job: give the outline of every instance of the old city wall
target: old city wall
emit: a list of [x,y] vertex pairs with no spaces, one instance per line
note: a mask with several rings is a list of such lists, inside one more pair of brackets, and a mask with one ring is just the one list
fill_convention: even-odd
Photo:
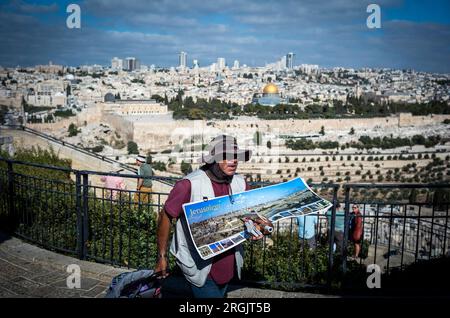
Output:
[[102,117],[102,122],[106,123],[115,130],[117,134],[119,134],[122,138],[126,142],[134,140],[134,125],[132,122],[128,121],[123,117],[118,115],[112,114],[104,114]]
[[160,150],[164,148],[169,148],[183,139],[193,134],[203,134],[207,139],[221,133],[236,135],[252,136],[257,130],[263,133],[286,134],[294,133],[307,134],[317,134],[323,125],[326,130],[349,131],[352,127],[357,130],[370,130],[376,128],[419,126],[441,123],[446,119],[450,119],[450,115],[413,116],[410,114],[401,114],[397,116],[354,119],[355,118],[341,119],[322,119],[300,120],[263,120],[250,118],[230,121],[217,121],[210,123],[203,121],[192,121],[184,120],[163,122],[159,123],[155,122],[134,122],[134,141],[138,143],[140,147],[145,149]]
[[100,123],[102,118],[101,113],[98,109],[92,108],[78,114],[75,116],[60,119],[54,123],[30,123],[26,125],[31,128],[42,131],[47,131],[51,132],[52,130],[67,129],[71,123],[73,123],[80,127],[85,125],[85,123]]
[[420,126],[440,123],[446,119],[450,119],[450,115],[441,115],[413,116],[410,114],[399,114],[401,115],[386,117],[364,118],[357,119],[353,118],[337,119],[322,119],[300,120],[249,120],[226,122],[228,121],[216,121],[213,126],[222,130],[233,131],[237,129],[244,131],[255,131],[257,127],[260,131],[269,133],[273,132],[282,131],[282,133],[318,133],[323,125],[325,129],[347,131],[352,127],[356,129],[364,129],[368,130],[376,128],[415,126]]
[[177,144],[182,144],[182,140],[189,138],[193,135],[202,136],[200,135],[208,136],[220,133],[220,130],[206,125],[206,121],[196,121],[183,120],[179,121],[151,122],[134,122],[134,141],[138,143],[140,147],[153,151],[160,151],[172,148]]
[[446,119],[450,119],[450,115],[439,115],[417,116],[412,116],[412,114],[408,113],[403,113],[399,115],[399,127],[411,126],[422,125],[429,125],[441,123]]

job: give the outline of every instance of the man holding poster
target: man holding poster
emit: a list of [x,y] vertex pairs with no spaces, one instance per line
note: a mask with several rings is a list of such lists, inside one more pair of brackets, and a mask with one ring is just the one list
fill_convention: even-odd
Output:
[[[162,276],[166,276],[167,258],[166,254],[171,222],[172,219],[176,219],[176,226],[171,244],[170,251],[174,256],[185,277],[190,284],[193,293],[196,298],[221,298],[225,297],[227,285],[234,275],[235,269],[240,279],[243,262],[243,249],[242,244],[232,248],[214,257],[205,260],[199,254],[192,240],[182,206],[187,203],[210,199],[222,196],[230,196],[234,193],[246,191],[249,187],[244,178],[236,172],[239,161],[249,161],[252,151],[239,149],[235,138],[227,135],[215,137],[207,148],[208,154],[199,159],[204,165],[176,183],[159,215],[157,235],[158,251],[158,260],[155,271],[162,272]],[[263,234],[270,234],[264,229],[267,225],[272,226],[271,221],[256,220],[255,228]],[[223,245],[219,244],[210,249],[224,249]],[[260,235],[251,238],[256,240],[264,237]]]

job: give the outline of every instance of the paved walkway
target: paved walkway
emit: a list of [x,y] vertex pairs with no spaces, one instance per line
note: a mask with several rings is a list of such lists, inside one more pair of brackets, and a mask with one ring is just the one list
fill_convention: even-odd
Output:
[[[0,298],[7,297],[48,297],[52,298],[71,297],[85,297],[89,298],[98,297],[103,297],[112,277],[129,270],[81,260],[49,251],[24,242],[16,238],[10,237],[0,232]],[[280,298],[289,297],[316,298],[329,297],[324,295],[261,289],[232,285],[228,294],[229,298]],[[172,277],[164,282],[164,297],[173,298],[182,298],[189,297],[189,288],[182,277]],[[66,272],[67,266],[71,264],[76,264],[80,266],[81,272],[81,289],[68,289],[66,281],[70,273]]]

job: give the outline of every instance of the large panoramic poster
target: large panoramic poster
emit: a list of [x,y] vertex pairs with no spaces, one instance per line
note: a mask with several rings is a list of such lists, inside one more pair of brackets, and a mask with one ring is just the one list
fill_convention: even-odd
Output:
[[245,220],[257,218],[265,218],[274,223],[283,219],[314,213],[320,213],[330,208],[332,204],[328,201],[320,197],[310,189],[303,179],[297,178],[286,182],[227,196],[217,197],[209,200],[189,203],[182,205],[189,227],[191,237],[202,259],[208,259],[222,253],[235,246],[242,243],[250,236],[244,225]]

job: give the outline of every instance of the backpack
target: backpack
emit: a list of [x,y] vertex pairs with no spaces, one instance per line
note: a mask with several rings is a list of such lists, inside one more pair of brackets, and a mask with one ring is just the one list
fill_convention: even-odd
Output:
[[118,275],[113,278],[106,295],[105,298],[161,298],[161,287],[160,278],[159,280],[153,270],[138,270],[131,272],[126,272]]

